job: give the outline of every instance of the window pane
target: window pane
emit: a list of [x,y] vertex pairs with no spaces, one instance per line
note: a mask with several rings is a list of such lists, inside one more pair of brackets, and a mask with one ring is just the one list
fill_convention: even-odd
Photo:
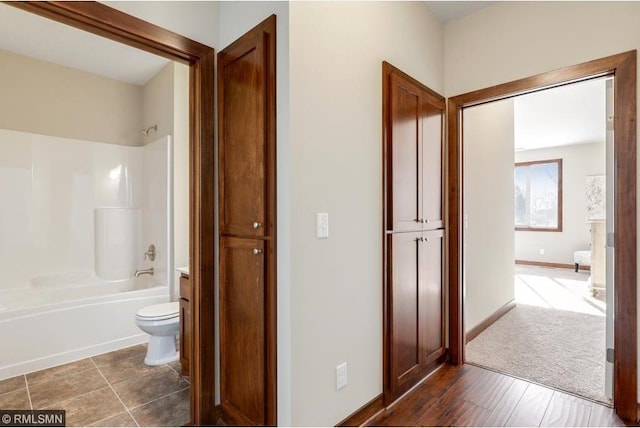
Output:
[[558,165],[555,163],[537,164],[529,166],[530,180],[530,190],[529,221],[530,227],[551,228],[556,228],[558,225]]
[[515,226],[524,226],[528,225],[527,206],[527,191],[528,171],[528,167],[515,167]]

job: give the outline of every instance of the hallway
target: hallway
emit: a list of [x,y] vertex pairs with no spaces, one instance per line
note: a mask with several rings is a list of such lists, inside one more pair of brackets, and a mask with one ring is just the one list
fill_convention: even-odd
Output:
[[461,366],[443,366],[394,405],[369,422],[368,426],[582,426],[586,427],[607,426],[625,426],[611,408],[548,388],[468,364]]

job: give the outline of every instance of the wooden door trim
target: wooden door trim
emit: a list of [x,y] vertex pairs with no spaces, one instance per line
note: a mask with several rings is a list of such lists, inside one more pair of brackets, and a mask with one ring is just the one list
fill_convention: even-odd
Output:
[[619,54],[456,96],[448,99],[448,183],[449,277],[449,336],[451,363],[463,365],[465,344],[463,286],[463,240],[462,213],[463,178],[462,155],[464,148],[462,137],[462,109],[468,107],[604,76],[615,75],[615,120],[615,201],[615,299],[614,303],[616,322],[614,327],[615,357],[614,384],[614,406],[619,417],[628,422],[635,422],[637,415],[637,285],[636,164],[636,141],[637,135],[636,112],[636,50]]
[[170,31],[97,2],[90,1],[76,2],[10,2],[4,3],[73,27],[186,64],[190,65],[190,169],[190,232],[190,279],[193,284],[193,295],[190,301],[192,318],[192,343],[190,369],[191,377],[191,422],[195,425],[215,425],[215,344],[213,340],[215,328],[214,307],[215,259],[214,244],[214,216],[216,204],[212,185],[215,181],[214,168],[214,100],[215,54],[212,48]]

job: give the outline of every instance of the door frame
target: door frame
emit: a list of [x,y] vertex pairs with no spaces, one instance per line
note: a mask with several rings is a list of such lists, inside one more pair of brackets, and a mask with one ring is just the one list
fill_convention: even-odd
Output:
[[465,354],[463,251],[463,170],[462,161],[464,146],[463,137],[463,108],[484,104],[542,90],[605,76],[614,76],[615,141],[614,145],[615,183],[615,249],[614,352],[614,407],[619,417],[628,422],[635,422],[637,418],[637,279],[636,142],[637,134],[636,111],[636,60],[637,54],[635,50],[615,55],[452,97],[448,101],[448,178],[449,282],[449,339],[450,363],[455,364],[464,364]]
[[217,205],[212,186],[216,179],[214,168],[214,108],[215,54],[213,48],[97,2],[20,2],[10,1],[6,4],[109,39],[188,65],[190,69],[190,99],[189,116],[190,130],[189,153],[189,196],[190,280],[193,285],[193,295],[190,301],[192,341],[190,358],[191,398],[191,424],[198,426],[216,424],[215,395],[215,350],[214,285],[216,276],[214,242],[215,231],[214,220]]

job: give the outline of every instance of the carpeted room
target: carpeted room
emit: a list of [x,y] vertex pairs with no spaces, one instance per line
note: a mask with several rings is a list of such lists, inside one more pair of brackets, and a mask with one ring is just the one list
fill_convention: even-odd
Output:
[[[605,148],[608,135],[606,129],[606,80],[596,80],[586,83],[570,85],[555,91],[545,91],[465,109],[465,229],[465,267],[466,271],[465,322],[468,339],[465,358],[468,362],[601,402],[610,402],[605,389],[606,353],[606,259],[605,254],[606,212]],[[587,257],[579,260],[579,271],[574,271],[575,252],[587,252]]]

